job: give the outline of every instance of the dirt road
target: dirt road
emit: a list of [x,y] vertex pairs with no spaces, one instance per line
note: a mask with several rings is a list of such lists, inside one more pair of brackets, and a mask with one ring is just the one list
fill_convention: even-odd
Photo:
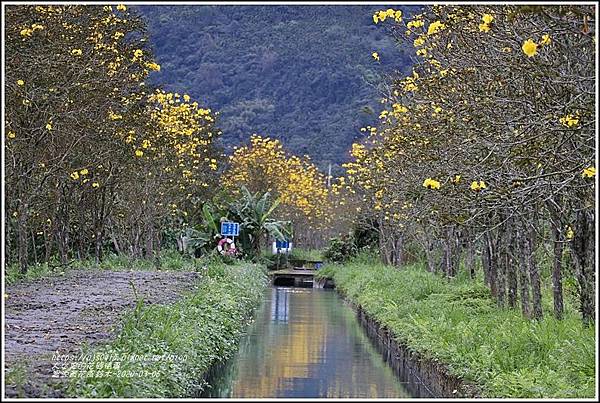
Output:
[[53,364],[51,358],[54,353],[65,354],[78,354],[81,344],[88,343],[92,345],[110,340],[118,329],[119,317],[126,309],[135,306],[135,298],[130,282],[134,283],[139,296],[144,296],[145,303],[168,303],[176,300],[181,293],[195,287],[201,274],[192,272],[140,271],[123,272],[86,270],[70,272],[60,277],[51,277],[6,287],[5,304],[5,323],[6,397],[63,397],[60,387],[61,379],[51,378]]

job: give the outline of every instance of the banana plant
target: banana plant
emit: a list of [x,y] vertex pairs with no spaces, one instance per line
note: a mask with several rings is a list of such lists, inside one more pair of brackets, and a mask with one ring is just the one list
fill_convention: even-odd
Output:
[[219,238],[220,236],[219,224],[221,215],[213,210],[213,206],[208,203],[205,203],[202,208],[202,215],[203,221],[195,227],[188,227],[185,231],[186,249],[188,252],[196,254],[209,252],[215,245],[215,240]]
[[232,204],[232,212],[239,217],[241,221],[240,228],[248,240],[256,256],[260,255],[261,247],[261,242],[266,234],[270,235],[279,240],[283,240],[290,236],[289,222],[273,218],[273,214],[281,202],[280,198],[270,203],[270,193],[267,192],[261,195],[259,192],[252,194],[245,186],[241,186],[241,198]]

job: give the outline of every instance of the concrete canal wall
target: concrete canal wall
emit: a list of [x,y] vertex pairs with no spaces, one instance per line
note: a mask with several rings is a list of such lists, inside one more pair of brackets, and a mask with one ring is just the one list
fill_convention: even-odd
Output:
[[[407,383],[405,387],[416,397],[445,398],[470,398],[479,397],[479,391],[476,386],[465,382],[461,379],[449,373],[446,366],[436,360],[429,359],[412,350],[406,345],[398,341],[392,332],[368,314],[361,306],[354,303],[345,296],[340,290],[336,288],[338,293],[354,310],[361,325],[366,330],[367,334],[383,357],[385,362],[390,365],[400,380]],[[328,281],[333,284],[333,279],[320,279],[319,281]]]

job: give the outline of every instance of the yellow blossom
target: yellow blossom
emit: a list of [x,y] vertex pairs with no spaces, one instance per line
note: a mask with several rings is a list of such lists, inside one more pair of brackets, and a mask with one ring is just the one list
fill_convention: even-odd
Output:
[[80,49],[73,49],[71,50],[71,54],[72,54],[76,56],[81,56],[82,54],[82,50]]
[[571,114],[569,114],[559,119],[559,122],[565,126],[569,127],[576,126],[579,122],[579,116]]
[[98,188],[100,186],[98,182],[93,182],[92,185],[93,188]]
[[431,178],[424,179],[423,186],[429,189],[440,189],[440,182],[435,180]]
[[10,139],[14,139],[16,136],[16,134],[14,132],[10,131],[7,133],[7,137]]
[[159,64],[152,62],[150,63],[148,63],[147,66],[148,68],[154,71],[160,71],[161,68]]
[[486,32],[486,33],[490,31],[491,27],[486,23],[482,23],[480,24],[479,25],[479,30],[482,32]]
[[482,16],[482,20],[483,20],[485,24],[490,24],[494,19],[495,18],[491,15],[489,14],[485,14]]
[[567,229],[566,237],[569,241],[570,240],[574,237],[574,232],[570,226]]
[[22,80],[20,78],[18,81],[17,79],[17,84],[20,86],[22,86],[26,83]]
[[47,130],[50,131],[52,130],[52,126],[51,122],[48,122],[45,127],[46,127]]
[[126,11],[127,7],[123,4],[118,4],[120,5],[117,5],[116,9],[120,11]]
[[112,120],[120,120],[122,119],[122,115],[114,113],[111,111],[109,114],[109,118]]
[[596,171],[595,167],[591,166],[589,167],[584,169],[582,175],[582,177],[585,177],[590,178],[595,176],[596,172]]
[[418,20],[413,20],[408,22],[407,25],[408,28],[416,28],[421,27],[424,25],[424,21],[422,20],[416,19]]
[[134,57],[137,58],[141,57],[143,55],[143,51],[139,49],[136,49],[134,52]]
[[73,180],[75,180],[79,179],[79,173],[76,171],[75,171],[71,173],[70,176]]
[[479,191],[483,189],[487,188],[487,186],[484,181],[478,181],[480,182],[474,181],[473,181],[470,186],[471,189],[475,191]]
[[442,22],[438,21],[435,21],[431,23],[428,28],[427,34],[430,35],[434,34],[442,30],[446,27]]
[[380,58],[378,53],[377,52],[373,52],[372,55],[372,56],[375,60],[380,61]]
[[138,149],[138,150],[135,151],[135,155],[138,157],[142,157],[144,153],[143,152],[143,151]]
[[541,42],[540,40],[540,45],[545,45],[550,44],[551,40],[550,35],[548,34],[544,34],[542,37]]
[[529,39],[523,43],[522,48],[523,52],[529,57],[534,57],[537,53],[537,46],[538,46],[533,40]]
[[395,102],[392,106],[393,108],[393,112],[396,113],[404,113],[408,112],[408,108],[406,106],[396,103]]

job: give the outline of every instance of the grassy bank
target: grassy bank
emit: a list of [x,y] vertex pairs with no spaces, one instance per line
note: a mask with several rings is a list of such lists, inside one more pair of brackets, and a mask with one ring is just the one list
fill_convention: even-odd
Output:
[[175,250],[164,250],[159,261],[143,258],[131,258],[125,255],[108,254],[101,262],[97,263],[93,259],[81,260],[73,260],[67,265],[61,265],[57,260],[50,263],[31,264],[28,268],[27,273],[23,274],[20,272],[17,264],[11,264],[6,266],[5,273],[5,280],[7,285],[53,276],[62,276],[72,270],[103,270],[126,271],[170,270],[185,271],[197,271],[202,265],[200,260],[195,260],[185,256]]
[[[267,282],[263,267],[246,263],[229,266],[213,261],[205,270],[196,290],[186,295],[174,304],[146,306],[139,302],[134,310],[125,314],[122,321],[122,327],[114,341],[109,344],[86,352],[96,357],[95,363],[101,363],[106,374],[78,378],[72,377],[68,393],[74,397],[180,397],[187,396],[203,387],[201,376],[213,363],[229,357],[237,347],[237,343],[254,308],[258,305]],[[119,369],[113,368],[105,369],[107,360],[119,361]]]
[[487,289],[480,281],[460,278],[449,281],[425,271],[419,267],[410,267],[400,270],[370,262],[356,260],[345,265],[328,265],[321,270],[320,276],[333,278],[338,288],[353,302],[362,306],[365,311],[392,331],[400,341],[426,357],[436,359],[448,365],[450,372],[480,386],[484,397],[595,397],[595,328],[583,328],[579,315],[571,310],[561,322],[548,315],[540,322],[525,320],[518,310],[497,308]]

